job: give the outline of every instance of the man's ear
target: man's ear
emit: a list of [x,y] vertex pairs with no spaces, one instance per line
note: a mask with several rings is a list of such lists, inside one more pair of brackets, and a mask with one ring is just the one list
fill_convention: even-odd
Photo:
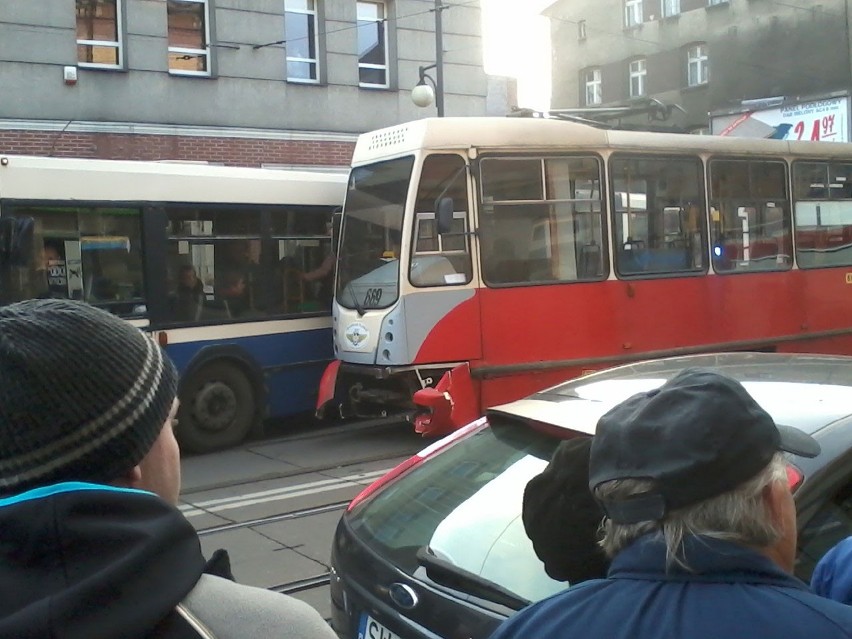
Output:
[[114,485],[125,488],[142,489],[142,481],[143,477],[140,465],[136,465],[130,469],[122,476],[110,483]]
[[779,482],[773,481],[762,488],[762,496],[773,522],[776,527],[784,523],[784,513],[782,500],[783,498],[783,492],[786,488]]

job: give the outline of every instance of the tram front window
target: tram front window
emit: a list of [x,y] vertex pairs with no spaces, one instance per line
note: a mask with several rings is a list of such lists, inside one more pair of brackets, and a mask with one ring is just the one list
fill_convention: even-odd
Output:
[[405,203],[410,185],[414,157],[407,157],[354,168],[350,175],[348,191],[344,208],[336,293],[337,299],[343,306],[363,310],[386,308],[399,298],[399,254]]

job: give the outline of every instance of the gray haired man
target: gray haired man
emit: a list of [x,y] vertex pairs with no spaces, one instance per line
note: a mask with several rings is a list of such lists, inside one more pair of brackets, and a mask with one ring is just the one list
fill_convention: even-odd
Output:
[[649,638],[716,639],[720,637],[777,638],[852,637],[852,608],[810,593],[806,585],[791,575],[796,554],[796,512],[781,451],[812,457],[820,453],[818,443],[800,431],[777,425],[737,381],[706,369],[685,370],[657,389],[635,395],[610,410],[599,421],[590,452],[589,485],[605,513],[603,548],[612,561],[607,578],[583,582],[519,612],[500,626],[491,639],[581,637],[588,639],[644,639]]

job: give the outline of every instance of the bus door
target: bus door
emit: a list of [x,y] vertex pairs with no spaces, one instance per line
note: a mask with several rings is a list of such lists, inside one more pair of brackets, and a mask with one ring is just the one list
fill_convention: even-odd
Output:
[[601,188],[602,162],[593,155],[560,157],[501,156],[483,157],[479,162],[480,200],[477,235],[480,242],[483,358],[480,374],[483,379],[483,405],[490,405],[518,397],[564,379],[572,371],[569,363],[560,368],[560,363],[608,354],[615,330],[604,283],[607,275]]

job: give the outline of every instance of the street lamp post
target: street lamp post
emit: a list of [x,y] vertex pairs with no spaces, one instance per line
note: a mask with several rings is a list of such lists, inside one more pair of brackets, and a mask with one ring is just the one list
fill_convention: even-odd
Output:
[[[435,6],[433,10],[435,14],[436,63],[419,67],[419,81],[412,91],[412,99],[417,106],[423,107],[428,106],[434,102],[437,110],[437,116],[444,117],[444,87],[443,64],[442,21],[442,11],[447,7],[442,4],[442,0],[435,0]],[[435,79],[426,72],[435,69]]]

